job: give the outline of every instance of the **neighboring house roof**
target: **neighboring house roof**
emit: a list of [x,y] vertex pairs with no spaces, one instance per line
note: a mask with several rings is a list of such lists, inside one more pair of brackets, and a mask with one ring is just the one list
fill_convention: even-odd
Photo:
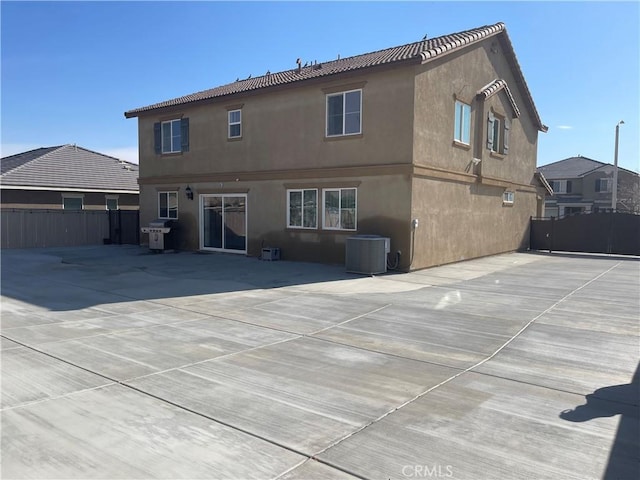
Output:
[[[614,167],[614,165],[598,161],[582,156],[576,156],[538,167],[537,171],[543,173],[547,179],[551,180],[558,179],[574,179],[581,178],[600,169],[606,170]],[[638,173],[619,167],[618,169],[638,176]]]
[[139,187],[137,182],[138,174],[138,165],[73,145],[64,145],[55,147],[41,148],[0,159],[1,173],[0,177],[2,188],[18,188],[44,190],[49,189],[130,193],[139,193]]
[[465,31],[355,56],[326,62],[309,64],[305,66],[281,72],[266,74],[258,77],[241,80],[225,85],[125,112],[125,117],[130,118],[152,111],[242,93],[323,77],[385,65],[404,63],[415,64],[425,63],[486,39],[498,35],[504,40],[505,54],[511,65],[517,83],[521,88],[531,113],[539,130],[545,132],[548,128],[542,123],[516,57],[504,23],[499,23]]
[[[608,174],[609,172],[613,170],[615,166],[612,164],[602,164],[602,165],[584,173],[581,176],[583,177],[589,175],[598,171],[603,171]],[[636,176],[640,176],[639,172],[635,172],[621,167],[618,167],[619,172],[631,174]]]

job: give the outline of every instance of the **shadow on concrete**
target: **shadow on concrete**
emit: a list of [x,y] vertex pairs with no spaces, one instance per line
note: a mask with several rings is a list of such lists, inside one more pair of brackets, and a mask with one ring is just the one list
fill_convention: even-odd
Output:
[[144,247],[128,245],[103,245],[87,247],[51,248],[2,251],[2,296],[57,311],[77,310],[101,304],[126,302],[133,300],[151,300],[248,291],[361,278],[362,275],[347,273],[344,266],[284,261],[270,262],[242,255],[219,253],[182,252],[154,254]]
[[618,259],[628,261],[636,261],[640,262],[640,256],[617,254],[606,254],[582,252],[556,251],[550,252],[546,250],[528,250],[527,253],[534,255],[568,258],[585,258],[597,260],[607,260]]
[[639,478],[640,468],[640,362],[630,383],[599,388],[592,393],[585,396],[586,404],[577,406],[575,409],[562,411],[559,418],[573,422],[584,422],[599,418],[621,415],[615,439],[611,449],[606,470],[602,478],[606,480],[633,478]]

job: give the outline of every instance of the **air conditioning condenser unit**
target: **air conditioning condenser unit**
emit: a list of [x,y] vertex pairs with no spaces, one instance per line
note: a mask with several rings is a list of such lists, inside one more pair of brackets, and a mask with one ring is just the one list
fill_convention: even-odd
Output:
[[390,238],[377,235],[358,235],[347,238],[346,242],[345,261],[347,272],[365,274],[369,275],[383,273],[387,272],[387,255],[390,251]]

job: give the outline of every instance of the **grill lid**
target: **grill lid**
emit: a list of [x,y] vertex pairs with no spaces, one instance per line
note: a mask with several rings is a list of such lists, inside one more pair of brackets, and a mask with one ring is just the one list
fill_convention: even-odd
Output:
[[149,223],[149,227],[152,228],[171,228],[172,226],[173,220],[165,219],[157,219]]

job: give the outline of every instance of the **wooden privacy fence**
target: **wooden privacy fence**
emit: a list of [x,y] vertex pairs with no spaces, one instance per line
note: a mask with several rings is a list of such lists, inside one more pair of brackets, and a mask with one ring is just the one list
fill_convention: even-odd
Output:
[[530,249],[535,250],[562,251],[636,255],[640,255],[640,216],[628,213],[607,212],[571,215],[561,218],[531,219],[530,240]]
[[79,210],[75,211],[55,210],[23,209],[3,209],[1,213],[0,234],[0,248],[27,248],[96,245],[106,243],[128,243],[135,244],[139,243],[139,228],[138,211],[130,211],[114,210],[109,211],[93,210]]

